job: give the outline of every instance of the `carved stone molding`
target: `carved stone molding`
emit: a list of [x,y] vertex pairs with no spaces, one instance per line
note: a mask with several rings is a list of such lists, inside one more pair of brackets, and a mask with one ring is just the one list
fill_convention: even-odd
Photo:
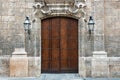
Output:
[[86,6],[85,2],[83,2],[75,0],[73,4],[69,3],[50,3],[52,4],[48,3],[48,5],[46,2],[42,1],[38,2],[33,5],[34,10],[33,14],[38,17],[41,18],[43,18],[47,16],[47,17],[50,16],[71,16],[77,18],[84,17],[86,14],[85,10]]

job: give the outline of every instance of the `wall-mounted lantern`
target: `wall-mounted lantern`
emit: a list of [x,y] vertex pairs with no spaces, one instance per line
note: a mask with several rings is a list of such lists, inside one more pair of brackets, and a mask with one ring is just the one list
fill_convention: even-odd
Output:
[[28,33],[29,37],[30,40],[31,28],[31,23],[29,17],[26,17],[24,24],[24,28],[27,33]]
[[90,16],[88,24],[88,29],[90,36],[92,32],[93,30],[94,32],[94,24],[95,24],[93,19],[92,16]]

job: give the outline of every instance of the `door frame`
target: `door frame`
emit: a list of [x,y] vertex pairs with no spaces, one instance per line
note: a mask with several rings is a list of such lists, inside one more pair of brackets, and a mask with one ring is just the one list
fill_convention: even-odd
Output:
[[[85,62],[84,58],[81,58],[85,56],[85,47],[86,45],[85,44],[86,40],[85,42],[86,38],[85,40],[86,36],[86,33],[85,35],[86,31],[86,23],[84,22],[84,18],[80,17],[82,18],[77,19],[78,21],[78,73],[81,74],[85,73],[85,68],[84,70],[85,66],[84,64]],[[38,16],[38,18],[35,18],[35,22],[31,25],[34,26],[35,26],[35,30],[33,31],[35,31],[34,36],[35,34],[38,39],[39,37],[39,47],[40,45],[39,50],[40,64],[40,71],[41,69],[41,22],[42,18],[41,20]],[[67,16],[62,16],[65,17]],[[74,17],[69,17],[72,18]],[[55,15],[54,17],[56,17]],[[48,18],[50,18],[49,16]],[[44,17],[43,19],[45,19]],[[76,19],[75,17],[74,19]],[[41,71],[40,72],[41,74]]]
[[79,20],[78,21],[78,72],[80,75],[81,76],[85,76],[86,72],[85,61],[84,55],[85,57],[86,44],[87,40],[86,42],[87,38],[86,40],[87,36],[87,23],[85,22],[86,16],[85,12],[80,11],[79,13],[73,14],[72,12],[72,15],[68,14],[58,14],[54,15],[48,14],[46,16],[46,13],[42,13],[39,7],[37,6],[39,5],[41,6],[41,4],[34,4],[37,5],[33,7],[35,8],[35,9],[33,13],[33,20],[32,24],[33,22],[32,26],[34,26],[33,33],[36,37],[39,43],[39,51],[40,65],[39,63],[40,67],[39,65],[40,69],[40,74],[41,72],[41,20],[45,19],[46,18],[61,16],[62,17],[69,17],[75,19]]

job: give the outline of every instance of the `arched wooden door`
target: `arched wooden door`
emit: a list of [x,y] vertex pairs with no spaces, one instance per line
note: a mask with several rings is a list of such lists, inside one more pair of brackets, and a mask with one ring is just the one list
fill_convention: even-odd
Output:
[[42,28],[41,26],[42,38],[42,68],[41,66],[42,73],[77,73],[78,71],[78,21],[76,19],[61,17],[54,17],[56,18],[51,18],[42,20]]

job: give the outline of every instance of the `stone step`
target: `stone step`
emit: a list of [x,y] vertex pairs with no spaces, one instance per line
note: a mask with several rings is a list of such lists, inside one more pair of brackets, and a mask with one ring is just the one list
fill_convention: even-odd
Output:
[[73,79],[77,80],[81,80],[79,76],[79,74],[41,74],[40,80],[75,80]]

